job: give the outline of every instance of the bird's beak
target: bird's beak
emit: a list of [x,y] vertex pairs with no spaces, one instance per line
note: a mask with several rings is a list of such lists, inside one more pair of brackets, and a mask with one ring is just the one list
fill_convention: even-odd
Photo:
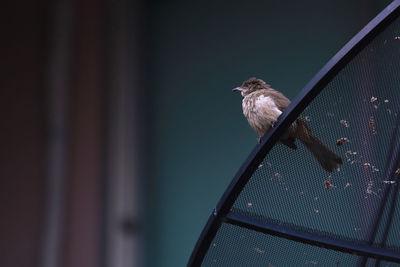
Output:
[[242,92],[243,90],[243,88],[241,87],[237,87],[231,90],[234,92]]

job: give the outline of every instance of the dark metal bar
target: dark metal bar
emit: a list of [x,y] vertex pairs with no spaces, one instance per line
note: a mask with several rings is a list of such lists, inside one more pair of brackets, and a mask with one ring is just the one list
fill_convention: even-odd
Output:
[[398,197],[399,187],[397,186],[394,193],[393,194],[389,213],[386,225],[382,239],[380,246],[381,247],[385,247],[385,245],[388,235],[390,229],[392,224],[394,214],[396,209],[396,205]]
[[188,263],[188,266],[199,266],[203,259],[218,229],[242,190],[254,172],[267,154],[279,139],[284,132],[307,106],[339,72],[345,65],[349,62],[376,36],[381,32],[395,19],[399,16],[400,10],[400,0],[395,0],[379,14],[345,45],[317,74],[302,90],[283,113],[273,129],[268,131],[266,135],[262,137],[261,144],[256,146],[238,171],[218,203],[215,212],[216,215],[210,217],[196,244]]
[[363,256],[396,262],[400,263],[400,253],[392,250],[379,248],[368,245],[330,237],[323,235],[293,229],[292,227],[285,226],[278,224],[264,221],[234,212],[229,212],[226,217],[226,223],[232,224],[252,230],[279,237],[303,243],[347,253],[356,254]]
[[[390,209],[385,228],[382,240],[380,244],[380,247],[385,247],[386,242],[392,223],[393,218],[396,208],[397,199],[398,199],[399,186],[395,186],[393,190],[391,185],[389,188],[393,191],[391,204],[390,205]],[[400,155],[400,117],[398,117],[396,123],[396,125],[392,139],[391,146],[391,148],[394,147],[396,148],[390,150],[395,150],[396,156],[396,163],[394,167],[391,171],[391,175],[386,178],[393,177],[394,173],[395,175],[396,170],[399,165]],[[379,259],[376,263],[376,267],[380,265],[380,260]],[[396,174],[396,181],[398,181],[399,176],[400,175]],[[389,192],[389,189],[385,190]]]
[[[188,263],[188,266],[196,267],[201,265],[202,261],[206,254],[209,245],[212,241],[222,223],[222,219],[221,218],[217,218],[218,214],[217,215],[216,210],[214,210],[214,211],[210,216],[197,242],[193,251],[197,253],[192,253]],[[203,244],[208,244],[207,249]]]
[[[392,137],[390,143],[386,161],[385,170],[383,174],[382,180],[390,179],[394,175],[396,170],[399,165],[400,157],[400,118],[398,116],[393,130]],[[368,238],[368,244],[372,245],[375,241],[378,230],[381,223],[383,211],[389,199],[390,192],[393,187],[387,186],[384,189],[382,200],[379,207],[378,211],[375,216],[374,223]],[[359,262],[357,266],[364,266],[367,260],[364,256]],[[386,225],[386,228],[388,228],[390,224],[389,220]],[[391,196],[396,198],[396,193]]]
[[[382,240],[380,244],[380,247],[383,248],[385,247],[386,242],[392,223],[393,218],[396,208],[396,204],[398,196],[399,188],[397,185],[394,194],[393,192],[392,200],[388,217]],[[377,260],[376,263],[376,267],[380,266],[380,260]]]

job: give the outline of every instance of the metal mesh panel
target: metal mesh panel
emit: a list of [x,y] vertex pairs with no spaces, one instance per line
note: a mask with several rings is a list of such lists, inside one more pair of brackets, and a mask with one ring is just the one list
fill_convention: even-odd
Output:
[[[323,266],[400,266],[400,203],[399,199],[400,153],[400,0],[395,0],[340,51],[316,76],[303,90],[296,99],[296,103],[283,114],[275,129],[270,130],[250,155],[222,197],[204,229],[189,261],[189,266],[280,266],[318,265]],[[284,129],[300,111],[306,120],[309,128],[317,137],[344,159],[343,165],[332,173],[324,171],[306,148],[297,141],[298,150],[292,150],[281,144],[273,144]],[[317,92],[320,93],[310,102]]]
[[[356,266],[359,256],[348,254],[288,240],[264,234],[254,231],[227,224],[223,224],[213,241],[204,259],[202,266],[270,266],[268,267],[277,266]],[[380,266],[400,266],[395,264],[386,265],[382,263]]]
[[[314,134],[343,158],[344,162],[339,169],[330,174],[322,169],[308,151],[298,142],[298,149],[294,151],[280,144],[275,145],[243,190],[233,206],[234,211],[255,217],[334,237],[338,237],[359,242],[371,242],[377,245],[381,243],[391,211],[391,204],[397,209],[393,216],[393,226],[389,228],[389,234],[385,244],[389,247],[400,250],[400,228],[399,201],[391,200],[382,205],[387,193],[390,199],[395,193],[398,183],[397,176],[384,177],[384,171],[386,166],[393,133],[400,107],[400,22],[398,18],[381,33],[350,62],[340,72],[322,91],[304,111],[303,115],[307,120],[307,124]],[[347,138],[348,142],[344,142],[341,146],[337,146],[337,141],[341,138]],[[372,232],[376,229],[376,237],[371,240]]]

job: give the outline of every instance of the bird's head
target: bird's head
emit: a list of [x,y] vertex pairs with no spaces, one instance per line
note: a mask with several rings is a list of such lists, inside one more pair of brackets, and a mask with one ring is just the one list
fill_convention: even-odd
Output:
[[249,95],[251,93],[261,89],[265,89],[270,87],[270,85],[266,84],[263,80],[255,78],[249,78],[248,80],[244,81],[240,87],[237,87],[231,90],[235,92],[240,92],[242,95],[243,96]]

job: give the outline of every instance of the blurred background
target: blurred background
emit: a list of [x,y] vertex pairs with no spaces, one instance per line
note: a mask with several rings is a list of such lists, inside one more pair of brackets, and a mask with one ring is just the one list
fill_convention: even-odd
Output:
[[386,0],[230,1],[196,1],[82,0],[78,1],[58,0],[17,1],[2,2],[1,60],[0,207],[0,265],[6,267],[81,267],[185,266],[196,241],[212,210],[234,175],[255,145],[257,136],[250,128],[242,114],[240,95],[231,93],[231,89],[240,85],[243,80],[255,76],[263,79],[292,99],[329,59],[355,34],[391,1]]

